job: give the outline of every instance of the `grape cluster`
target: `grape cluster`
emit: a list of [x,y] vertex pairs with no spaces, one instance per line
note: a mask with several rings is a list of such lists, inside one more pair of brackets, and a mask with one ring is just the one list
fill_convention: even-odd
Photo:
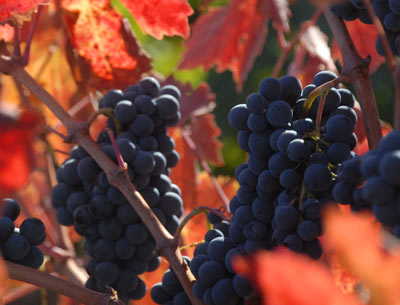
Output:
[[[143,297],[147,288],[138,275],[148,271],[155,271],[161,262],[160,257],[155,257],[155,241],[123,194],[115,187],[110,185],[105,174],[85,150],[78,146],[71,151],[69,157],[57,171],[58,184],[54,188],[52,194],[52,203],[57,212],[57,218],[60,223],[67,226],[73,225],[78,233],[85,237],[85,247],[91,257],[87,267],[90,277],[86,285],[89,288],[103,293],[108,285],[117,290],[120,298],[126,302],[130,299],[139,299]],[[99,110],[108,113],[112,112],[113,118],[108,118],[107,127],[112,130],[116,136],[116,143],[121,155],[128,166],[127,170],[132,182],[151,208],[153,212],[170,233],[174,234],[179,224],[179,218],[183,212],[180,188],[169,179],[170,169],[179,162],[179,154],[174,150],[175,142],[168,136],[166,127],[176,125],[180,119],[179,103],[180,91],[174,86],[168,85],[160,88],[158,81],[151,77],[146,77],[137,84],[132,85],[123,90],[109,90],[99,101]],[[101,149],[113,160],[117,163],[117,157],[106,128],[98,135],[97,142]]]
[[40,267],[43,263],[44,259],[43,253],[37,246],[43,243],[46,238],[45,226],[41,220],[37,218],[28,218],[23,221],[19,229],[15,227],[14,223],[20,213],[20,208],[17,202],[14,199],[4,198],[0,204],[0,248],[2,257],[6,260],[22,265],[36,269]]
[[357,141],[354,131],[357,115],[352,108],[355,102],[352,93],[346,89],[331,88],[327,94],[322,114],[321,126],[318,128],[315,121],[321,96],[317,98],[307,110],[306,98],[315,88],[335,78],[336,74],[324,70],[315,75],[311,84],[303,88],[299,80],[292,76],[284,76],[279,79],[269,77],[262,80],[259,85],[259,92],[250,94],[245,103],[234,106],[229,113],[228,119],[231,126],[238,130],[238,145],[249,154],[248,162],[237,167],[235,175],[240,187],[236,195],[230,202],[230,210],[232,214],[229,236],[234,244],[242,247],[248,254],[257,249],[270,249],[278,245],[284,245],[294,251],[303,252],[316,259],[321,256],[322,251],[317,237],[321,234],[321,207],[332,200],[332,191],[338,166],[343,162],[354,157],[353,149]]
[[392,229],[396,236],[400,237],[400,207],[399,203],[400,189],[400,178],[399,174],[400,166],[400,131],[397,130],[390,133],[380,141],[377,149],[371,150],[366,154],[357,158],[343,163],[339,169],[338,182],[334,190],[334,196],[337,201],[343,204],[350,204],[353,210],[367,209],[371,209],[377,220],[387,227]]
[[[376,14],[380,20],[384,28],[386,36],[388,40],[393,53],[400,56],[400,2],[397,0],[372,0],[371,2]],[[372,21],[368,13],[363,0],[349,0],[346,2],[339,3],[331,5],[331,11],[336,15],[348,21],[354,20],[358,18],[361,21],[366,24],[372,24]],[[378,35],[376,42],[376,49],[380,55],[385,56],[385,54],[381,38]]]
[[[244,249],[235,245],[227,236],[228,232],[223,233],[226,224],[219,219],[215,224],[214,228],[206,233],[205,238],[205,242],[197,246],[194,252],[194,256],[192,260],[187,262],[196,280],[193,285],[193,292],[196,297],[207,305],[235,305],[244,304],[244,299],[252,294],[253,290],[249,282],[241,274],[235,274],[231,264],[233,257],[237,255],[245,255]],[[151,291],[151,295],[154,302],[158,304],[179,305],[191,305],[190,301],[187,296],[173,271],[169,269],[164,275],[161,283],[154,285]],[[223,230],[216,229],[217,227]]]

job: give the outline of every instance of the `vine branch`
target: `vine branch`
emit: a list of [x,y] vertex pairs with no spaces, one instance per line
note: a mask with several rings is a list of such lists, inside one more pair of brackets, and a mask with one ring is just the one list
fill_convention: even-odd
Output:
[[54,275],[17,264],[9,262],[5,262],[10,279],[26,282],[46,289],[51,290],[78,301],[87,305],[124,305],[122,301],[114,299],[108,294],[96,292],[73,282],[66,280]]
[[329,7],[324,9],[324,14],[331,30],[337,42],[342,54],[343,62],[343,73],[349,75],[362,109],[362,113],[364,120],[367,138],[370,149],[377,147],[378,142],[382,136],[381,127],[378,111],[374,94],[369,74],[369,62],[361,58],[342,19],[336,16],[330,11]]

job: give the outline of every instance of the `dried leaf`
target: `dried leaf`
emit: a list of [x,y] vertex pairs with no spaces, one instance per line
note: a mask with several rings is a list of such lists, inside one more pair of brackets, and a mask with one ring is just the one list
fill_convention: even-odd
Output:
[[145,1],[139,0],[121,0],[130,11],[138,24],[144,32],[149,34],[156,38],[161,40],[164,34],[165,35],[169,36],[178,35],[188,39],[190,30],[188,21],[188,17],[194,13],[194,11],[186,0],[149,0]]
[[47,4],[50,0],[0,0],[0,25],[6,22],[10,22],[14,24],[21,25],[25,21],[30,20],[32,13],[36,10],[39,5]]
[[254,284],[262,298],[263,304],[284,305],[344,305],[362,305],[353,295],[346,295],[341,292],[334,282],[328,268],[321,263],[313,260],[303,255],[296,254],[286,249],[280,249],[273,251],[261,251],[248,258],[237,258],[234,262],[234,268],[236,272],[244,272],[247,276]]
[[[370,71],[373,74],[385,60],[385,58],[378,54],[376,50],[375,44],[377,37],[377,32],[374,25],[370,25],[362,23],[359,19],[352,21],[345,21],[347,28],[354,43],[361,57],[365,58],[369,55],[371,56]],[[334,58],[340,60],[343,66],[342,55],[336,42],[333,43],[332,49],[332,53]]]
[[201,157],[205,159],[206,161],[218,166],[224,165],[224,161],[222,157],[221,151],[222,143],[218,139],[221,133],[221,131],[215,122],[215,114],[204,114],[204,115],[192,117],[189,127],[190,136],[195,144],[198,151]]
[[325,249],[337,253],[341,263],[352,272],[359,277],[369,290],[370,294],[370,299],[369,304],[374,305],[393,305],[400,304],[400,291],[397,286],[400,280],[400,246],[389,251],[383,248],[383,236],[379,223],[372,221],[370,214],[361,214],[343,213],[333,210],[329,210],[325,216],[325,236],[323,242]]
[[186,43],[186,50],[179,68],[192,68],[200,66],[208,69],[216,65],[218,73],[228,69],[232,71],[234,79],[239,89],[240,89],[254,63],[255,59],[262,49],[267,35],[267,22],[271,15],[263,9],[259,9],[259,5],[266,6],[267,0],[260,1],[256,0],[233,0],[225,7],[211,10],[206,14],[200,16],[195,22],[193,28],[193,34]]
[[151,67],[149,58],[140,48],[129,27],[124,25],[122,21],[122,17],[111,8],[108,1],[82,0],[63,0],[62,4],[67,16],[67,23],[71,33],[72,43],[77,50],[80,57],[85,60],[81,68],[89,79],[85,79],[86,84],[102,90],[109,88],[121,88],[135,82],[140,78],[142,74],[149,71]]

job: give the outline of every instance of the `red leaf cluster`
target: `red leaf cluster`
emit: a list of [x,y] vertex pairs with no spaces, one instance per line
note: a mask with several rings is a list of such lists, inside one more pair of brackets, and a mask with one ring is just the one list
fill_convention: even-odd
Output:
[[239,88],[241,88],[242,84],[253,65],[255,59],[262,49],[268,32],[267,27],[267,22],[271,16],[267,9],[269,1],[265,0],[261,1],[255,0],[233,0],[225,7],[210,10],[207,14],[201,15],[194,24],[193,29],[193,33],[189,40],[185,43],[186,49],[179,67],[182,68],[193,68],[201,65],[205,70],[216,66],[218,73],[228,69],[232,71],[233,77]]
[[188,16],[192,15],[194,11],[186,0],[145,0],[147,1],[139,0],[121,0],[130,11],[143,31],[153,36],[158,39],[162,39],[164,35],[170,36],[177,35],[188,38],[190,30],[188,20]]
[[21,24],[23,20],[27,20],[30,19],[30,15],[37,7],[39,5],[45,4],[49,2],[48,0],[0,0],[0,24],[10,21],[17,24]]

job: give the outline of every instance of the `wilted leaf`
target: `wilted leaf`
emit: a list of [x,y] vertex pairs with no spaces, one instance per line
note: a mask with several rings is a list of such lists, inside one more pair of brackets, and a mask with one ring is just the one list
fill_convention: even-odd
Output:
[[149,34],[158,39],[162,39],[164,35],[170,36],[177,35],[187,38],[189,35],[190,30],[188,21],[188,17],[194,12],[189,3],[185,0],[148,0],[144,1],[140,0],[121,0],[130,11],[138,24],[144,32]]
[[30,20],[31,15],[38,5],[48,4],[49,0],[0,0],[0,23],[11,22],[20,25],[26,20]]
[[332,58],[331,52],[328,46],[328,37],[322,32],[318,26],[308,26],[300,36],[300,44],[296,47],[294,59],[293,60],[289,67],[289,74],[296,76],[301,80],[303,84],[310,84],[314,75],[320,71],[327,70],[337,73],[337,70]]
[[14,34],[14,28],[8,24],[3,25],[5,26],[1,25],[0,26],[0,41],[3,40],[6,42],[10,42],[13,40]]
[[203,66],[206,70],[216,65],[218,73],[228,69],[232,71],[234,80],[240,89],[257,56],[261,51],[267,35],[267,22],[270,17],[270,12],[265,9],[268,5],[268,0],[233,0],[225,7],[210,10],[207,14],[201,15],[194,24],[193,29],[193,33],[190,38],[186,43],[186,48],[180,68],[193,68],[199,66]]
[[[352,21],[345,21],[347,28],[354,43],[361,57],[366,58],[369,54],[371,57],[370,69],[371,73],[375,72],[379,67],[385,60],[385,58],[378,54],[376,50],[375,44],[377,37],[377,32],[374,25],[370,25],[362,23],[359,19]],[[343,64],[342,56],[338,46],[335,41],[332,47],[332,53],[334,58],[340,60]]]
[[191,138],[195,144],[200,156],[208,162],[212,163],[218,166],[225,165],[222,157],[221,152],[222,143],[218,139],[221,133],[221,131],[215,122],[215,114],[204,114],[204,115],[192,117],[190,123],[188,130]]
[[244,272],[253,283],[261,296],[264,304],[283,305],[358,305],[362,304],[352,295],[346,295],[341,292],[334,282],[328,268],[321,263],[313,260],[303,255],[296,254],[286,249],[280,249],[273,251],[262,251],[248,258],[239,258],[234,261],[234,269],[238,272]]
[[110,88],[121,88],[135,82],[140,78],[142,74],[149,71],[151,67],[149,58],[140,48],[135,38],[130,31],[129,26],[123,26],[122,17],[111,8],[108,1],[82,0],[63,0],[62,5],[66,12],[67,23],[71,33],[72,43],[77,50],[80,57],[84,59],[85,64],[82,66],[83,74],[87,74],[89,78],[84,80],[86,84],[102,90]]
[[325,216],[325,236],[323,242],[324,248],[337,254],[341,263],[353,273],[358,276],[368,289],[370,293],[370,305],[393,305],[400,304],[400,291],[397,286],[400,280],[400,246],[390,251],[383,248],[383,236],[379,223],[375,222],[369,214],[361,214],[343,213],[329,209]]
[[0,193],[4,194],[15,191],[20,188],[28,182],[33,163],[32,156],[32,141],[42,125],[43,121],[41,116],[34,112],[25,111],[17,118],[12,118],[3,114],[0,115],[0,131],[1,135],[0,140]]

